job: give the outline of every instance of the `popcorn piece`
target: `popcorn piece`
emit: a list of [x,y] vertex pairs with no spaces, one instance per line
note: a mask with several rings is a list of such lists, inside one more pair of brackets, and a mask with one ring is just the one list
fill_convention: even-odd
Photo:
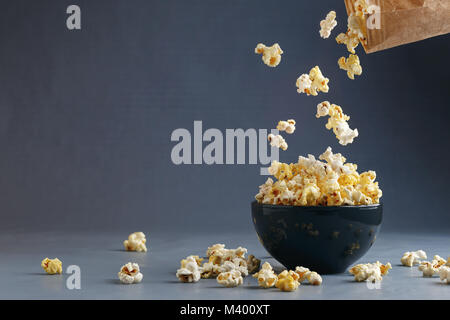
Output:
[[340,68],[346,71],[349,78],[353,80],[354,79],[354,75],[361,75],[362,73],[362,68],[360,64],[360,61],[358,56],[354,54],[350,54],[348,58],[342,57],[338,60],[338,64]]
[[296,129],[295,127],[296,121],[292,119],[290,119],[286,121],[279,121],[279,122],[276,128],[277,129],[280,131],[284,131],[289,134],[292,134],[295,130]]
[[336,42],[339,44],[345,44],[347,48],[347,49],[350,53],[355,54],[355,49],[358,45],[359,44],[359,40],[357,36],[355,34],[351,34],[348,30],[347,33],[340,33],[336,38]]
[[[327,100],[317,105],[317,111],[316,118],[323,117],[329,114],[329,118],[326,127],[329,130],[333,129],[334,133],[338,139],[340,144],[345,146],[346,145],[353,142],[354,138],[356,138],[359,134],[357,129],[351,130],[347,122],[351,118],[344,114],[341,107],[334,104],[330,104]],[[328,110],[328,114],[324,113]]]
[[297,281],[298,277],[298,275],[293,271],[288,271],[286,270],[284,271],[278,275],[278,279],[276,282],[275,286],[282,291],[286,291],[289,292],[297,290],[298,287],[300,283]]
[[322,278],[317,272],[311,271],[307,268],[301,266],[297,266],[295,271],[298,275],[299,277],[298,281],[301,283],[305,281],[306,280],[312,285],[321,285],[322,283]]
[[309,75],[303,74],[298,78],[296,82],[296,86],[298,87],[297,92],[300,93],[305,93],[309,95],[317,96],[319,91],[326,93],[329,91],[328,83],[329,79],[323,76],[321,71],[318,66],[316,66],[310,70]]
[[354,275],[356,282],[366,281],[371,282],[382,281],[382,276],[388,274],[389,269],[393,269],[390,263],[383,265],[378,261],[375,263],[359,264],[351,268],[349,272]]
[[446,265],[447,261],[438,255],[434,255],[432,262],[426,261],[421,262],[418,268],[419,270],[423,272],[423,277],[431,277],[435,274],[439,273],[439,270],[441,267]]
[[331,33],[331,32],[337,24],[335,20],[336,16],[336,12],[334,11],[330,11],[327,15],[325,19],[320,22],[320,26],[321,28],[319,32],[321,37],[325,39],[329,37]]
[[440,280],[443,281],[444,281],[448,284],[450,284],[450,267],[445,266],[441,266],[439,269]]
[[215,253],[217,251],[221,251],[226,248],[224,244],[214,244],[213,246],[209,247],[208,248],[206,252],[207,257],[209,257]]
[[259,269],[260,268],[261,260],[256,258],[254,255],[250,254],[248,257],[246,263],[247,261],[248,274],[252,274],[256,273]]
[[214,262],[206,262],[208,263],[204,263],[201,269],[201,278],[213,278],[217,276],[220,272],[220,267],[222,266],[212,263]]
[[367,8],[367,4],[363,1],[358,1],[355,8],[356,12],[350,14],[347,21],[347,25],[348,29],[346,33],[340,33],[336,38],[337,44],[345,44],[347,47],[347,49],[350,53],[355,54],[355,49],[360,42],[366,45],[367,41],[367,36],[366,21],[364,15],[368,14]]
[[246,276],[248,275],[248,271],[247,264],[246,260],[243,259],[238,257],[234,257],[231,261],[226,261],[221,265],[217,269],[219,273],[229,272],[230,271],[235,270],[239,271],[241,275]]
[[421,260],[427,259],[427,257],[426,253],[422,250],[417,250],[419,251],[411,252],[405,252],[402,257],[400,261],[401,261],[402,265],[406,266],[411,267],[414,265],[422,263],[421,262]]
[[204,259],[199,257],[198,255],[191,255],[186,258],[181,260],[180,264],[180,268],[184,268],[189,261],[195,260],[198,266],[201,266],[202,262]]
[[142,273],[140,273],[139,264],[130,262],[125,265],[121,267],[120,271],[118,272],[118,276],[120,281],[125,284],[129,284],[138,283],[142,281],[143,277]]
[[127,241],[126,239],[123,243],[126,250],[129,251],[145,252],[147,251],[145,234],[142,232],[135,232],[131,234],[130,234]]
[[47,256],[46,258],[42,260],[41,265],[44,270],[49,274],[61,274],[62,272],[62,263],[58,258],[50,259]]
[[281,54],[283,54],[283,52],[278,43],[273,44],[270,48],[261,43],[260,43],[256,46],[255,50],[255,54],[262,54],[262,59],[265,64],[271,67],[275,67],[280,63],[281,59]]
[[181,268],[177,270],[176,275],[177,277],[180,281],[188,283],[195,282],[199,281],[201,276],[201,269],[193,255],[184,260],[183,262],[183,259],[181,263]]
[[269,134],[268,137],[268,141],[269,141],[271,146],[274,147],[280,148],[285,151],[288,147],[288,145],[284,139],[281,135],[277,135]]
[[258,285],[264,288],[269,288],[274,286],[277,282],[278,278],[276,274],[274,272],[271,266],[268,262],[265,262],[259,271],[252,276],[258,280]]
[[236,287],[242,284],[243,283],[243,279],[240,272],[237,270],[231,270],[231,271],[220,273],[217,278],[217,282],[222,285],[226,287]]

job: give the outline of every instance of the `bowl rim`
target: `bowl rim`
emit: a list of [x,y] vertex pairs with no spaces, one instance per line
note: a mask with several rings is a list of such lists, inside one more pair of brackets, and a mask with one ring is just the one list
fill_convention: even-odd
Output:
[[263,204],[258,202],[256,199],[251,202],[252,206],[253,204],[258,205],[265,208],[273,208],[271,209],[280,208],[284,208],[288,209],[291,208],[295,209],[298,208],[326,210],[330,209],[351,208],[368,208],[383,207],[383,203],[381,202],[377,204],[363,205],[353,205],[331,206],[305,206],[285,205]]

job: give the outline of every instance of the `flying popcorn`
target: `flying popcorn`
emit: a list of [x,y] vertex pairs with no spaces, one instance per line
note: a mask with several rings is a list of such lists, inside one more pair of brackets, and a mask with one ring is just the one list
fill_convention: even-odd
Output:
[[353,80],[355,75],[361,75],[362,73],[362,68],[360,64],[359,58],[358,56],[354,54],[350,54],[348,58],[342,57],[338,60],[338,64],[340,68],[346,71],[349,78]]
[[335,20],[336,16],[336,12],[334,11],[330,11],[327,15],[325,19],[320,22],[320,26],[321,28],[319,32],[321,37],[325,39],[329,37],[331,33],[331,32],[337,24]]
[[121,267],[120,271],[118,273],[118,277],[121,282],[125,284],[132,284],[142,282],[143,276],[141,272],[140,273],[139,264],[130,262],[125,265]]
[[296,127],[295,128],[296,121],[292,119],[290,119],[286,121],[279,121],[278,125],[277,125],[276,129],[280,131],[284,131],[289,134],[291,134],[295,131]]
[[62,263],[58,258],[50,259],[46,257],[46,258],[42,260],[41,265],[42,268],[49,274],[61,274],[62,272]]
[[283,137],[280,135],[269,134],[268,137],[268,141],[269,141],[271,146],[274,147],[280,148],[284,151],[287,150],[288,146],[288,145]]
[[201,276],[201,269],[198,264],[197,261],[194,256],[189,256],[191,257],[186,258],[184,262],[183,259],[181,263],[181,268],[177,270],[176,275],[177,277],[181,282],[190,283],[199,281]]
[[253,274],[254,275],[252,276],[258,280],[258,285],[264,288],[268,288],[273,287],[276,283],[278,279],[277,275],[274,272],[271,265],[267,262],[265,262],[257,273]]
[[441,267],[446,265],[447,261],[438,255],[434,255],[432,262],[426,261],[422,261],[419,266],[418,269],[423,272],[423,277],[431,277],[436,274],[438,274]]
[[344,114],[341,107],[334,104],[330,104],[327,100],[317,105],[317,110],[316,117],[319,118],[328,115],[329,117],[326,127],[329,131],[332,129],[338,140],[341,145],[346,145],[353,142],[354,138],[358,137],[359,134],[357,129],[350,129],[350,128],[347,122],[350,118],[350,117]]
[[441,281],[445,281],[448,284],[450,284],[450,267],[445,266],[441,266],[439,269],[439,273],[440,279]]
[[416,250],[418,251],[410,252],[405,252],[402,257],[400,261],[401,261],[402,265],[406,266],[411,267],[414,265],[420,264],[422,260],[427,259],[427,257],[426,253],[422,250]]
[[297,79],[296,84],[298,93],[305,93],[309,96],[310,95],[317,96],[319,91],[326,93],[330,90],[328,86],[329,79],[323,76],[321,71],[318,66],[316,66],[310,70],[309,74],[303,74]]
[[297,266],[295,270],[295,274],[296,272],[298,276],[298,281],[301,283],[305,281],[306,280],[312,285],[321,285],[322,283],[322,279],[320,275],[317,272],[311,271],[307,268],[301,266]]
[[243,279],[240,272],[237,270],[231,270],[231,271],[220,273],[217,278],[217,282],[222,285],[226,287],[236,287],[242,284],[243,283]]
[[255,50],[255,54],[262,54],[262,59],[265,64],[271,67],[277,67],[281,60],[281,54],[283,54],[283,52],[278,43],[273,44],[270,48],[261,43],[260,43],[256,46]]
[[349,272],[354,275],[355,281],[359,282],[363,281],[372,282],[382,281],[382,276],[387,275],[389,270],[393,268],[390,263],[383,265],[378,261],[375,263],[359,264],[351,268]]
[[297,281],[298,277],[298,276],[295,272],[286,270],[284,271],[278,275],[278,279],[275,285],[276,287],[282,291],[286,291],[289,292],[297,290],[298,287],[300,283]]
[[142,232],[135,232],[131,234],[130,234],[127,241],[126,239],[123,243],[126,250],[129,251],[145,252],[147,251],[145,234]]

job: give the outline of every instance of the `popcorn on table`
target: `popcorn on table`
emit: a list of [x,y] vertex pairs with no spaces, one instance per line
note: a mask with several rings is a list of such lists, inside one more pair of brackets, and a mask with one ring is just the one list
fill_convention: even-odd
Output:
[[178,279],[182,282],[188,283],[195,282],[199,281],[201,276],[201,269],[199,265],[195,256],[190,256],[185,259],[181,260],[180,265],[181,263],[181,268],[177,270],[176,275]]
[[400,261],[401,261],[402,265],[406,266],[411,267],[414,265],[420,264],[422,260],[427,259],[427,256],[425,251],[421,250],[416,250],[418,251],[410,252],[405,252],[402,257]]
[[255,53],[258,54],[262,54],[262,59],[265,64],[271,67],[275,67],[280,63],[281,59],[281,54],[283,54],[283,52],[278,43],[273,44],[272,46],[268,47],[261,43],[257,44],[257,45],[255,49]]
[[442,266],[446,266],[447,262],[446,260],[438,255],[434,255],[433,259],[431,262],[427,261],[422,261],[419,266],[418,269],[423,272],[423,277],[431,277],[435,274],[438,274],[440,269]]
[[329,37],[331,33],[331,32],[337,24],[336,20],[336,12],[334,11],[330,11],[327,15],[325,19],[320,22],[320,26],[321,28],[319,32],[321,37],[325,39]]
[[240,271],[234,269],[229,271],[220,273],[217,278],[217,282],[222,285],[226,287],[236,287],[242,284],[243,283],[243,279]]
[[359,134],[357,129],[351,129],[347,122],[350,118],[349,116],[344,114],[342,109],[339,105],[331,104],[327,101],[323,101],[317,105],[317,110],[316,117],[318,118],[323,117],[328,115],[329,117],[326,127],[329,131],[332,129],[338,140],[341,145],[346,145],[353,142],[354,138],[358,137]]
[[350,54],[348,58],[342,57],[338,60],[338,64],[340,68],[346,71],[349,78],[353,80],[355,75],[361,75],[362,73],[362,66],[361,68],[359,57],[355,54]]
[[[217,276],[222,273],[231,271],[236,270],[240,272],[244,276],[248,276],[249,270],[245,256],[247,249],[242,247],[239,247],[235,249],[226,249],[224,244],[215,244],[207,249],[206,254],[209,259],[201,268],[201,278],[212,278]],[[252,257],[257,260],[254,256]]]
[[277,179],[276,183],[269,177],[264,184],[259,187],[259,193],[254,197],[258,202],[263,204],[309,206],[365,205],[378,203],[383,193],[375,180],[377,174],[373,171],[358,173],[356,164],[346,163],[346,159],[340,153],[334,154],[329,146],[317,161],[313,154],[306,157],[300,156],[297,163],[290,164],[273,161],[267,172]]
[[268,288],[273,287],[276,283],[278,279],[277,275],[274,272],[271,265],[267,262],[265,262],[257,273],[253,274],[253,277],[257,279],[258,283],[258,285],[264,288]]
[[41,261],[41,267],[49,274],[61,274],[62,272],[62,263],[58,258],[50,259],[47,257]]
[[387,275],[389,270],[393,268],[390,263],[384,265],[378,261],[375,263],[359,264],[351,268],[349,272],[354,275],[355,281],[359,282],[363,281],[374,282],[378,281],[382,281],[382,276]]
[[296,272],[298,276],[298,281],[301,283],[305,281],[306,280],[312,285],[321,285],[322,283],[322,278],[317,272],[311,271],[307,268],[301,266],[297,266],[295,270],[295,274]]
[[288,146],[288,145],[283,137],[280,135],[269,134],[268,137],[268,141],[269,141],[271,146],[274,147],[280,148],[284,151],[287,150]]
[[139,264],[130,262],[121,267],[120,271],[118,272],[118,276],[120,281],[125,284],[129,284],[138,283],[142,281],[143,277],[142,273],[140,271]]
[[282,291],[287,291],[289,292],[297,290],[297,289],[300,284],[297,280],[298,280],[298,276],[294,271],[290,270],[284,270],[283,272],[278,275],[278,279],[276,282],[275,286]]
[[286,121],[279,121],[278,125],[277,125],[276,129],[280,131],[284,131],[289,134],[291,134],[295,131],[296,127],[295,128],[296,121],[292,119],[290,119]]
[[439,273],[440,279],[441,281],[445,281],[448,284],[450,284],[450,267],[446,266],[441,266],[439,269]]
[[328,83],[330,79],[324,77],[319,67],[316,66],[310,70],[309,74],[303,74],[297,79],[296,84],[298,93],[305,93],[309,96],[310,95],[317,96],[319,91],[326,93],[329,91]]
[[145,252],[147,251],[145,234],[142,232],[135,232],[131,234],[130,234],[127,241],[126,239],[123,243],[126,250],[129,251]]
[[253,274],[259,270],[261,262],[261,260],[256,258],[254,255],[250,254],[248,257],[246,263],[247,261],[248,274]]

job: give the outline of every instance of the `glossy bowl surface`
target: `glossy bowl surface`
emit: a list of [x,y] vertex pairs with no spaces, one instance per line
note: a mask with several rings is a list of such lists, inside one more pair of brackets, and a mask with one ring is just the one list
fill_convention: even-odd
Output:
[[255,201],[251,203],[252,211],[252,219],[259,239],[263,246],[273,257],[287,268],[293,269],[297,266],[303,266],[323,274],[342,273],[364,255],[373,244],[381,226],[383,208],[382,204],[362,206],[307,207],[297,206],[265,205]]

